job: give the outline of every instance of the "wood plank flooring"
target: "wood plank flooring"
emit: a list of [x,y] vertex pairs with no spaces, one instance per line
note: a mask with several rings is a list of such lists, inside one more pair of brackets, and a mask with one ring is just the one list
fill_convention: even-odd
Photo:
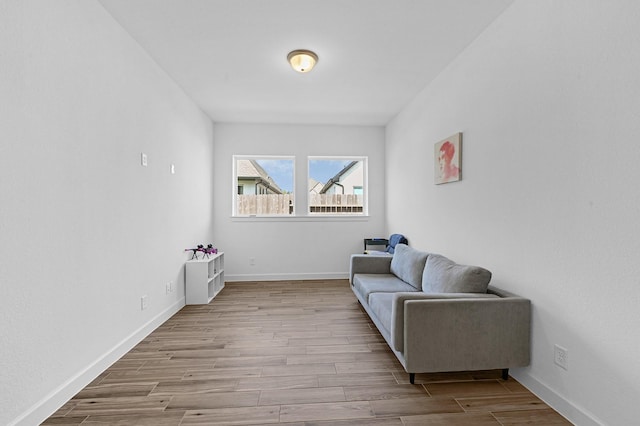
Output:
[[187,306],[151,334],[45,421],[44,425],[249,425],[286,424],[291,426],[352,425],[392,426],[403,425],[472,425],[476,426],[521,425],[567,425],[571,424],[513,379],[503,382],[498,371],[416,374],[416,385],[409,384],[409,378],[354,297],[346,280],[259,282],[227,283],[225,289],[209,305]]

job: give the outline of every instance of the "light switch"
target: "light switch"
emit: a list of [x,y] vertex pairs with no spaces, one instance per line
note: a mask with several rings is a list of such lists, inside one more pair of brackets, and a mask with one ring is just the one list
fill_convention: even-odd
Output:
[[171,164],[170,168],[170,172],[171,174],[175,174],[175,165],[173,164]]

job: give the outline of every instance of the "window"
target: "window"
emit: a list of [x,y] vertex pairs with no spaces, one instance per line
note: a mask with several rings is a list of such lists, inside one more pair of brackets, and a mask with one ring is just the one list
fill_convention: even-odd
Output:
[[233,179],[234,191],[233,216],[286,216],[294,214],[294,157],[256,156],[233,156]]
[[313,214],[350,215],[361,215],[366,214],[367,157],[309,157],[308,166],[308,180],[309,184],[308,205],[308,213]]

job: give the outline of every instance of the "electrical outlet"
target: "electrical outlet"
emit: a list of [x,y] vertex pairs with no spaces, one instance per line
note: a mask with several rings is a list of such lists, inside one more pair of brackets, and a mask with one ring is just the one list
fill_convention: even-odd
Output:
[[255,266],[255,257],[250,257],[249,260],[249,265],[251,266]]
[[169,281],[166,285],[165,291],[167,295],[168,294],[171,292],[171,284]]
[[147,154],[143,153],[141,153],[141,165],[145,167],[149,164],[148,163]]
[[564,348],[557,345],[554,345],[554,360],[555,364],[562,368],[566,370],[568,370],[568,350]]
[[148,300],[147,295],[145,295],[141,297],[141,310],[143,310],[147,309],[148,305]]

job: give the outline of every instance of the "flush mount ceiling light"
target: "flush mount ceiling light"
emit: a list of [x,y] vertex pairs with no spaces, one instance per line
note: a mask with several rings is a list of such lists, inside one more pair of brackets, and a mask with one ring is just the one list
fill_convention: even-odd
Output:
[[294,70],[301,73],[305,73],[311,71],[318,60],[318,56],[314,52],[307,50],[294,50],[287,55],[287,59]]

